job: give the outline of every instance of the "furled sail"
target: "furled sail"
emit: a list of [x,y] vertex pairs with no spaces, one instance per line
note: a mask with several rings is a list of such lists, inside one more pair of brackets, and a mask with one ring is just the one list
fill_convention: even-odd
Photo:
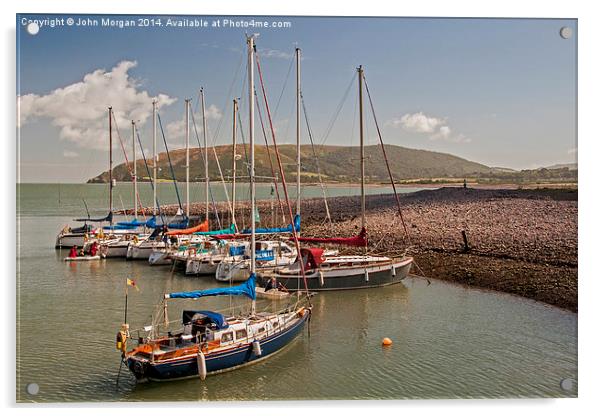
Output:
[[196,235],[209,235],[213,236],[215,235],[232,234],[236,233],[236,228],[234,224],[232,224],[229,228],[225,229],[210,231],[198,231],[193,233]]
[[113,218],[113,213],[111,210],[106,217],[98,218],[86,218],[74,219],[74,221],[83,222],[111,222]]
[[364,247],[368,245],[367,239],[367,235],[366,230],[364,227],[356,237],[343,238],[324,238],[302,237],[298,237],[298,241],[302,242],[317,243],[336,244],[343,245],[360,247]]
[[[277,233],[292,233],[293,227],[290,223],[287,227],[273,228],[256,228],[255,230],[256,234]],[[300,215],[295,215],[294,220],[295,231],[300,233]],[[242,230],[242,234],[250,234],[252,230],[248,229]]]
[[[206,219],[205,221],[194,227],[182,229],[179,229],[167,232],[166,235],[170,236],[181,235],[189,235],[198,232],[207,232],[208,230],[208,222]],[[171,224],[167,225],[171,228],[176,228],[171,226]]]
[[243,283],[239,285],[230,287],[224,287],[201,290],[185,292],[177,292],[165,294],[166,299],[173,298],[183,298],[194,299],[209,296],[246,296],[252,300],[256,300],[255,283],[255,275],[253,272],[249,278]]

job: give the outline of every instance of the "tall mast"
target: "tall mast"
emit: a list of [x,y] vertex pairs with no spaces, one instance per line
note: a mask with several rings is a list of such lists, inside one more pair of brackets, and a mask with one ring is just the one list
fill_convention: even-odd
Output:
[[190,99],[185,99],[185,109],[186,139],[186,167],[185,165],[186,173],[186,217],[189,218],[190,216],[190,203],[189,194],[190,190],[189,183],[190,168],[189,157],[189,146],[190,136],[189,115]]
[[[113,183],[112,170],[113,166],[112,151],[112,107],[108,107],[109,127],[109,213],[113,213]],[[112,218],[110,222],[112,226]]]
[[365,167],[364,144],[363,102],[363,69],[361,65],[357,68],[358,72],[359,100],[359,118],[360,140],[360,163],[361,185],[361,227],[364,228],[365,226]]
[[152,130],[153,138],[153,216],[155,216],[157,211],[157,184],[157,145],[156,141],[157,123],[157,101],[153,100],[152,104],[153,108],[153,126]]
[[[255,273],[255,259],[256,255],[255,250],[255,169],[254,134],[254,57],[254,37],[250,35],[247,39],[248,47],[248,74],[249,96],[248,100],[249,110],[249,133],[250,155],[250,187],[251,209],[251,245],[250,249],[251,253],[251,265],[250,269],[251,273]],[[255,306],[253,302],[253,310]]]
[[201,105],[203,125],[204,152],[205,168],[205,179],[206,215],[205,217],[208,222],[209,218],[209,165],[207,143],[207,126],[205,108],[205,101],[204,92],[203,88],[200,89],[201,97]]
[[296,214],[300,216],[301,202],[301,149],[300,143],[301,131],[301,109],[300,96],[301,92],[300,63],[300,48],[295,48],[296,56],[296,79],[297,83],[296,92],[296,130],[297,164],[297,197]]
[[233,116],[232,139],[233,144],[232,151],[232,189],[231,193],[232,201],[232,223],[236,227],[235,207],[236,205],[236,147],[237,111],[237,101],[236,97],[233,101]]
[[134,217],[137,221],[138,216],[137,191],[137,174],[136,151],[135,128],[135,122],[136,121],[132,120],[132,139],[133,161],[133,188],[134,210]]

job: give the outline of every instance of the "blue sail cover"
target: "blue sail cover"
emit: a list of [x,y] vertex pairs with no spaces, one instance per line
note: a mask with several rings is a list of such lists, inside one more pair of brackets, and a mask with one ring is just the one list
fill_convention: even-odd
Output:
[[175,229],[185,229],[189,227],[189,220],[188,218],[184,218],[181,220],[172,222],[167,224],[168,226],[168,228]]
[[[256,234],[275,233],[292,233],[293,229],[291,224],[285,227],[275,228],[256,228],[255,230]],[[300,215],[295,215],[294,220],[295,231],[300,233]],[[251,234],[251,229],[246,229],[242,231],[242,234]]]
[[165,298],[181,298],[194,299],[209,296],[246,296],[253,300],[256,300],[255,283],[255,275],[253,272],[244,283],[236,286],[220,288],[216,288],[185,292],[177,292],[165,294]]
[[124,221],[123,222],[119,222],[115,225],[111,226],[104,226],[103,229],[108,230],[131,230],[136,228],[140,226],[144,226],[146,225],[148,221],[140,221],[136,219],[132,219],[132,220],[128,222]]
[[140,221],[137,219],[132,219],[131,221],[127,222],[118,222],[117,225],[122,226],[126,226],[133,227],[133,228],[146,225],[148,221]]
[[185,325],[191,322],[193,317],[198,314],[198,315],[202,315],[208,318],[211,322],[215,323],[218,329],[224,329],[229,326],[226,321],[223,315],[219,313],[211,311],[201,310],[183,310],[182,321],[184,325]]

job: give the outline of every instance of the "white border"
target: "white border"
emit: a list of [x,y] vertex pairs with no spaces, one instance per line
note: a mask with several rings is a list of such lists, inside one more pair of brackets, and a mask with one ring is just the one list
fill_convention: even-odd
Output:
[[[352,414],[362,414],[374,408],[378,412],[420,412],[470,415],[483,413],[506,416],[508,412],[525,411],[549,415],[587,412],[600,407],[600,329],[598,301],[601,291],[599,267],[594,269],[593,262],[596,257],[601,229],[596,203],[600,192],[596,172],[599,177],[600,135],[600,76],[602,69],[600,56],[601,24],[593,2],[550,1],[535,3],[513,0],[490,2],[464,0],[444,1],[425,0],[407,3],[375,0],[364,2],[327,2],[323,0],[304,0],[299,2],[236,0],[217,2],[185,0],[147,0],[143,2],[122,0],[86,1],[75,2],[66,0],[41,1],[21,0],[17,2],[2,2],[3,54],[3,76],[5,96],[0,113],[5,133],[3,155],[4,180],[0,181],[0,194],[5,196],[0,217],[4,222],[4,236],[0,250],[5,271],[3,277],[4,317],[0,355],[5,361],[1,381],[2,403],[15,411],[15,366],[13,341],[15,330],[15,251],[14,236],[16,164],[15,110],[15,13],[24,13],[104,13],[276,15],[419,16],[534,17],[579,18],[579,166],[580,170],[579,233],[580,238],[579,299],[579,399],[551,400],[515,400],[371,402],[352,402],[236,403],[168,404],[136,405],[143,408],[158,407],[167,412],[183,412],[185,407],[223,413],[233,410],[266,414],[320,414],[341,408]],[[125,405],[106,405],[101,409],[91,405],[61,406],[53,405],[42,410],[48,414],[79,414],[82,406],[91,414],[104,414],[116,407],[127,407],[130,412],[144,412]],[[16,406],[27,412],[40,411],[40,407]]]

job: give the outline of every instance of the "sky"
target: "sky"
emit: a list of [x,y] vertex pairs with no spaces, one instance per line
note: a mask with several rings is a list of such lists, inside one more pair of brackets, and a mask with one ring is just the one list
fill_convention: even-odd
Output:
[[[359,145],[356,67],[362,65],[385,143],[448,153],[491,166],[527,169],[577,161],[576,113],[577,20],[540,19],[351,18],[287,17],[62,15],[17,15],[17,78],[20,182],[83,182],[108,168],[108,107],[112,105],[123,144],[131,159],[131,119],[137,121],[145,152],[152,150],[151,126],[153,97],[159,101],[159,112],[170,150],[184,146],[184,99],[189,98],[200,135],[199,88],[204,88],[210,144],[231,144],[232,98],[241,97],[242,125],[247,125],[245,33],[255,33],[278,143],[295,143],[295,88],[294,47],[302,48],[301,75],[302,91],[315,144]],[[366,144],[378,144],[378,137],[369,112],[367,116]],[[235,27],[237,23],[255,20],[288,27]],[[114,140],[114,163],[125,161],[118,139]],[[40,28],[38,34],[29,35],[26,24],[34,19]],[[572,28],[572,37],[565,39],[559,35],[562,27]],[[302,143],[310,143],[306,127],[302,126]],[[167,26],[168,22],[198,24],[198,26]],[[136,25],[119,27],[119,22],[133,21]],[[159,134],[158,151],[165,150]],[[191,143],[197,141],[192,127]],[[257,129],[256,140],[263,140]]]

